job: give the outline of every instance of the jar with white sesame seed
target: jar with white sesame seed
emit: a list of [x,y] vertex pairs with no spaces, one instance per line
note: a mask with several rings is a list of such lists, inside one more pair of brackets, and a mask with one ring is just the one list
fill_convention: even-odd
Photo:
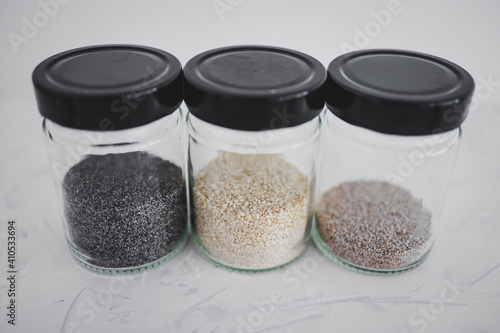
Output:
[[332,260],[351,269],[372,274],[383,274],[403,272],[420,265],[428,255],[435,238],[436,224],[440,216],[461,137],[461,125],[467,115],[474,88],[473,79],[464,69],[444,59],[420,53],[396,50],[364,50],[343,55],[330,62],[325,90],[325,97],[328,110],[323,117],[318,201],[312,234],[317,247]]
[[184,68],[184,97],[188,109],[187,126],[189,137],[189,173],[192,235],[196,246],[202,255],[216,264],[233,270],[253,272],[279,268],[293,261],[304,251],[309,240],[316,179],[316,160],[320,121],[318,116],[324,106],[323,87],[327,73],[321,63],[306,54],[286,49],[261,46],[238,46],[207,51],[191,59]]

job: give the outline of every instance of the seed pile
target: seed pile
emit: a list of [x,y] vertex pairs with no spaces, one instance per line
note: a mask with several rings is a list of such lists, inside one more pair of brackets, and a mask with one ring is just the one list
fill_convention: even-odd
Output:
[[90,155],[69,170],[63,181],[64,210],[68,225],[68,230],[72,243],[85,255],[89,257],[88,263],[99,267],[120,268],[139,266],[156,260],[170,253],[178,244],[186,227],[185,216],[185,189],[181,169],[170,162],[144,152],[123,153],[125,154]]
[[352,264],[366,268],[387,270],[404,268],[421,258],[430,248],[432,241],[431,213],[422,206],[422,202],[416,199],[407,191],[399,187],[386,182],[364,181],[344,183],[332,189],[324,194],[316,213],[318,228],[321,237],[324,241],[338,257]]
[[309,228],[309,203],[308,178],[294,166],[286,161],[278,154],[242,154],[222,152],[197,174],[194,184],[195,229],[204,246],[215,260],[236,268],[259,269],[272,268],[286,263],[297,257],[305,247],[303,240],[306,232]]

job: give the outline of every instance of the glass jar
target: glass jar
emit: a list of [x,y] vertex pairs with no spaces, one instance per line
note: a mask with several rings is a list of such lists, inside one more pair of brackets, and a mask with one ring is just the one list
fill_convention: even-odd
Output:
[[58,198],[67,241],[74,257],[87,268],[106,273],[119,273],[139,271],[155,266],[175,255],[187,240],[187,197],[185,188],[182,115],[179,107],[182,101],[182,72],[180,62],[169,53],[153,48],[130,45],[102,45],[71,50],[51,57],[39,64],[33,72],[33,79],[39,111],[44,118],[43,125],[49,159]]
[[326,79],[326,70],[316,59],[299,52],[278,48],[258,46],[241,46],[213,50],[200,54],[189,61],[184,68],[184,98],[188,109],[187,128],[189,139],[188,162],[189,166],[192,233],[196,247],[201,254],[213,262],[226,268],[247,272],[264,271],[282,267],[297,258],[305,249],[309,239],[315,188],[317,146],[320,123],[318,115],[324,106],[323,85]]
[[446,60],[421,53],[395,50],[365,50],[348,53],[337,58],[329,64],[325,96],[328,110],[322,115],[324,122],[321,141],[321,161],[319,181],[319,193],[313,233],[313,238],[318,248],[332,260],[355,270],[371,273],[388,273],[403,272],[419,265],[427,256],[434,242],[436,227],[443,205],[461,136],[460,126],[466,117],[474,88],[473,79],[464,69]]

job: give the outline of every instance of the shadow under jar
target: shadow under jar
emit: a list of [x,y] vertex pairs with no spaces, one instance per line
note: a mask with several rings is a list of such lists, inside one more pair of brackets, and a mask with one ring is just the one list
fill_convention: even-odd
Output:
[[241,46],[213,50],[200,54],[189,61],[184,68],[185,101],[188,108],[187,128],[189,136],[189,150],[188,155],[193,238],[200,253],[213,262],[226,268],[246,272],[266,271],[284,266],[298,257],[305,249],[309,239],[315,188],[317,143],[320,125],[319,115],[324,105],[322,90],[326,77],[325,68],[314,58],[299,52],[279,48],[256,46]]
[[39,110],[44,117],[43,126],[51,169],[55,183],[67,240],[74,257],[86,267],[102,273],[120,273],[140,271],[157,265],[175,255],[187,240],[186,199],[182,137],[182,118],[179,107],[182,101],[182,72],[180,62],[169,53],[153,48],[130,45],[103,45],[76,49],[58,54],[44,61],[34,69],[33,79]]
[[395,50],[366,50],[346,54],[335,59],[329,64],[326,91],[327,110],[325,114],[321,140],[320,193],[316,210],[313,238],[319,249],[331,259],[354,270],[377,274],[402,272],[417,266],[426,258],[434,242],[436,227],[443,205],[461,136],[460,126],[466,117],[474,88],[473,79],[464,69],[446,60],[421,53]]

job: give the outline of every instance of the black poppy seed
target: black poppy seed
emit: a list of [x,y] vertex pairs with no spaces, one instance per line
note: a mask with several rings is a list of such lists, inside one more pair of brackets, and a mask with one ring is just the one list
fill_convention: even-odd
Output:
[[414,198],[411,193],[399,187],[386,182],[366,181],[344,183],[333,188],[324,194],[316,213],[318,228],[321,237],[328,247],[341,259],[354,265],[366,268],[386,270],[401,269],[409,266],[421,258],[430,248],[432,241],[431,213],[423,207],[422,202]]
[[173,251],[182,239],[186,226],[186,210],[185,188],[181,168],[170,162],[144,152],[133,152],[121,154],[90,155],[72,167],[64,177],[63,186],[64,211],[67,223],[70,240],[81,253],[89,258],[88,263],[95,266],[110,268],[125,268],[143,265],[161,258]]

